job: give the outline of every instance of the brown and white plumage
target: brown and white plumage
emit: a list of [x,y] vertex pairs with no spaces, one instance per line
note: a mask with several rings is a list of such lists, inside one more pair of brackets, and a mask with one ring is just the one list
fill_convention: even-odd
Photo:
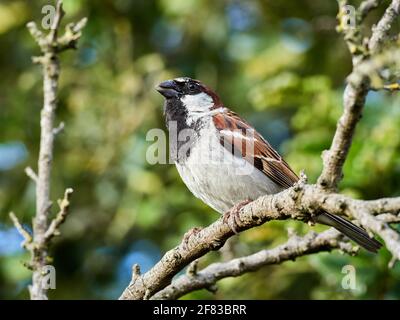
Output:
[[[273,181],[283,188],[290,188],[298,180],[297,176],[289,166],[283,159],[261,135],[256,131],[245,121],[229,109],[225,109],[224,111],[213,116],[213,122],[221,137],[220,142],[233,152],[239,151],[242,156]],[[252,152],[246,152],[246,144],[249,144],[247,139],[252,139],[251,145],[253,145]]]
[[[278,153],[251,125],[223,105],[218,95],[199,81],[188,78],[178,78],[160,83],[157,89],[166,99],[164,109],[168,129],[177,128],[177,138],[183,133],[185,137],[184,141],[170,139],[170,149],[174,156],[175,163],[181,177],[191,192],[200,199],[220,213],[224,213],[237,204],[246,200],[253,200],[263,195],[277,193],[292,186],[299,178]],[[317,217],[316,222],[334,227],[369,251],[375,252],[382,246],[379,242],[369,237],[366,231],[343,218],[322,211]],[[171,122],[176,122],[176,126],[172,126]]]

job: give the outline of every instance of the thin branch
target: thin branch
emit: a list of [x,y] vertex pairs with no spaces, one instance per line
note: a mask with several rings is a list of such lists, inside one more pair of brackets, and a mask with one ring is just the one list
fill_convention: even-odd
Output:
[[27,229],[25,229],[16,216],[13,212],[10,212],[9,216],[13,223],[16,228],[21,235],[24,239],[24,240],[21,245],[24,248],[30,249],[29,245],[32,243],[32,239],[33,240],[31,235]]
[[70,204],[70,197],[73,191],[73,189],[69,188],[65,190],[64,197],[62,200],[58,200],[58,203],[60,210],[50,224],[44,236],[44,237],[47,242],[51,240],[54,236],[58,236],[60,234],[59,229],[60,225],[64,222],[68,213],[68,211]]
[[373,29],[372,35],[369,42],[369,48],[372,53],[378,52],[382,47],[385,41],[388,38],[391,27],[394,22],[398,17],[400,13],[400,0],[393,0],[378,23]]
[[59,38],[58,33],[64,13],[61,0],[57,1],[55,14],[51,29],[46,37],[34,22],[28,22],[27,27],[32,36],[41,49],[41,56],[33,58],[33,62],[41,64],[43,73],[44,101],[40,121],[41,132],[40,137],[40,145],[37,174],[30,168],[26,168],[25,172],[36,184],[36,214],[33,221],[33,237],[26,232],[13,214],[9,215],[25,239],[24,244],[31,253],[30,267],[33,269],[32,284],[29,288],[31,299],[38,300],[47,300],[47,289],[42,286],[44,274],[42,270],[49,260],[48,247],[52,238],[59,233],[58,228],[65,219],[69,205],[69,199],[72,189],[67,189],[63,199],[59,202],[60,210],[55,219],[49,225],[49,216],[52,203],[50,199],[50,183],[55,135],[64,128],[63,122],[58,128],[54,128],[54,121],[57,104],[58,81],[60,72],[60,65],[58,56],[59,52],[69,48],[75,48],[75,45],[81,34],[81,30],[85,24],[85,18],[75,25],[71,23],[63,36]]
[[336,130],[330,149],[324,151],[322,155],[323,163],[323,170],[318,180],[318,184],[322,187],[326,189],[336,190],[339,183],[343,176],[342,169],[351,145],[356,126],[361,116],[369,86],[369,82],[367,77],[363,77],[357,87],[352,84],[347,85],[343,96],[344,102],[344,111],[337,124]]
[[198,264],[199,260],[194,260],[188,267],[186,273],[187,275],[192,277],[197,275],[198,269]]
[[378,91],[385,90],[391,92],[393,92],[400,91],[400,83],[392,83],[388,84],[384,84],[380,86],[376,86],[369,88],[373,91]]
[[37,183],[38,177],[36,173],[35,173],[31,167],[26,167],[25,170],[26,175],[30,178],[36,183]]
[[337,249],[352,255],[356,252],[351,244],[343,240],[344,237],[334,229],[330,229],[318,235],[314,232],[310,232],[302,237],[293,234],[286,243],[272,249],[262,250],[248,256],[233,259],[227,262],[217,263],[212,264],[200,271],[184,275],[173,281],[172,284],[155,294],[151,299],[162,300],[169,299],[177,299],[190,292],[201,289],[205,289],[214,286],[219,280],[229,277],[236,277],[249,272],[253,272],[267,265],[280,264],[286,261],[293,261],[297,258],[305,255]]
[[62,132],[65,128],[65,124],[64,122],[60,122],[59,126],[53,129],[53,135],[56,136]]
[[391,228],[386,222],[371,215],[366,212],[359,210],[361,211],[352,210],[352,216],[359,221],[362,226],[380,236],[384,241],[387,248],[392,254],[396,260],[400,260],[400,234]]
[[63,5],[62,0],[58,0],[56,6],[55,16],[54,16],[50,31],[48,35],[48,43],[57,43],[57,36],[61,21],[65,14],[65,12],[63,9]]
[[[326,189],[336,190],[339,183],[343,176],[342,169],[351,145],[357,123],[361,117],[366,97],[370,89],[370,81],[369,74],[362,73],[357,82],[352,81],[346,87],[343,97],[344,111],[337,124],[336,131],[330,149],[325,151],[322,156],[323,160],[323,169],[317,183],[322,187]],[[400,12],[400,0],[393,0],[391,4],[372,32],[371,38],[369,42],[369,48],[365,48],[360,26],[356,26],[353,28],[338,30],[343,33],[351,54],[352,54],[353,70],[352,75],[357,74],[359,66],[372,54],[378,52],[382,45],[387,39],[391,25]],[[347,5],[347,1],[339,0],[339,11],[344,11],[343,7]]]
[[382,0],[364,0],[360,5],[358,9],[358,11],[360,15],[360,22],[362,22],[371,11],[377,8],[381,4]]
[[42,32],[42,31],[39,30],[36,23],[32,21],[30,22],[28,22],[27,25],[26,25],[31,35],[42,50],[44,50],[47,44],[47,42]]
[[64,36],[58,39],[58,47],[57,49],[59,52],[70,48],[75,49],[76,47],[77,39],[78,41],[81,36],[81,31],[85,26],[87,22],[87,18],[86,17],[81,19],[78,23],[70,23],[66,26],[65,31],[66,29]]
[[400,84],[398,83],[393,83],[389,84],[383,85],[382,89],[385,90],[393,92],[394,91],[399,91],[400,89]]
[[[343,177],[342,168],[351,145],[356,125],[360,118],[365,101],[366,96],[369,88],[369,80],[366,75],[355,87],[352,83],[347,85],[343,96],[344,104],[344,111],[337,124],[336,130],[329,150],[325,150],[322,155],[323,163],[323,170],[318,180],[318,184],[325,189],[336,190],[338,184]],[[367,56],[366,49],[363,45],[362,37],[359,25],[357,25],[352,28],[338,28],[338,31],[342,33],[347,44],[352,57],[353,68]],[[348,4],[346,0],[338,0],[339,10],[338,18],[341,20]],[[343,22],[338,25],[342,26]]]

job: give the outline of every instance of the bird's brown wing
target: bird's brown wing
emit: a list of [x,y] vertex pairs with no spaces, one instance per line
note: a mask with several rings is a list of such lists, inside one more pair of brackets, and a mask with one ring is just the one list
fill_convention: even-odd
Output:
[[262,172],[275,183],[284,188],[289,188],[298,180],[297,176],[289,166],[264,138],[245,121],[232,111],[226,109],[226,111],[217,114],[213,116],[214,124],[220,135],[220,143],[229,151],[236,155],[240,155]]
[[[214,115],[214,123],[220,135],[220,143],[228,150],[236,155],[241,155],[248,161],[255,164],[254,166],[281,187],[286,188],[290,187],[299,179],[296,175],[278,153],[271,147],[269,143],[246,122],[233,112],[227,111]],[[366,231],[341,217],[322,211],[315,219],[315,221],[333,227],[347,236],[365,249],[372,252],[377,252],[382,245],[377,240],[370,238]],[[253,148],[246,148],[246,141],[254,144]]]

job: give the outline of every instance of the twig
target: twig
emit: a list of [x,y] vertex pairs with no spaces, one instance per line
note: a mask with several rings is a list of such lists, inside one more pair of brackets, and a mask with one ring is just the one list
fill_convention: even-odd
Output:
[[[356,19],[356,25],[352,26],[347,26],[347,21],[344,19],[347,18],[348,2],[347,0],[337,0],[339,8],[337,18],[340,21],[336,29],[338,32],[342,33],[350,53],[351,53],[353,66],[355,65],[367,55],[367,48],[360,30],[359,24],[361,23],[361,19]],[[361,17],[360,13],[356,13],[356,17]]]
[[[361,117],[366,97],[370,88],[370,81],[369,74],[359,72],[360,65],[373,54],[379,51],[382,45],[387,38],[390,27],[395,18],[399,15],[400,0],[393,0],[391,4],[377,25],[373,30],[371,38],[369,42],[369,48],[365,48],[361,31],[360,26],[355,26],[355,28],[340,30],[344,35],[350,51],[352,55],[353,67],[352,75],[359,74],[358,82],[350,81],[346,88],[343,96],[344,112],[337,124],[336,131],[330,149],[325,151],[322,156],[323,160],[323,169],[317,183],[322,187],[326,189],[336,190],[338,184],[343,176],[342,169],[351,145],[357,123]],[[347,2],[339,0],[339,5],[340,11]]]
[[42,32],[42,31],[39,30],[35,22],[31,21],[32,22],[28,22],[27,25],[26,25],[30,33],[42,50],[44,50],[47,44],[47,42]]
[[400,84],[398,83],[393,83],[391,84],[387,84],[382,87],[382,89],[389,91],[399,91],[400,89]]
[[26,168],[25,172],[36,184],[36,214],[33,221],[33,236],[27,239],[28,233],[24,231],[21,225],[13,214],[9,215],[18,229],[25,236],[25,245],[31,253],[30,267],[33,269],[32,284],[29,288],[31,299],[36,300],[47,300],[47,289],[42,286],[44,276],[42,270],[49,260],[48,247],[52,238],[59,233],[58,228],[65,219],[69,205],[69,199],[72,189],[67,189],[63,200],[59,201],[60,210],[55,219],[49,225],[49,217],[51,205],[50,194],[50,181],[53,155],[54,137],[65,127],[62,122],[58,128],[54,128],[54,121],[57,104],[57,94],[60,69],[58,54],[66,49],[75,47],[76,42],[80,36],[86,20],[68,28],[63,36],[59,38],[58,33],[64,13],[61,0],[57,1],[55,14],[51,29],[47,36],[40,30],[34,22],[28,22],[27,28],[41,49],[41,56],[32,58],[33,62],[41,64],[44,78],[43,82],[44,100],[40,122],[41,129],[40,144],[37,175],[30,167]]
[[66,30],[65,35],[58,39],[58,46],[57,50],[62,51],[70,48],[75,49],[76,47],[77,39],[78,41],[81,36],[81,30],[83,29],[87,22],[87,18],[85,17],[75,24],[71,23],[66,26]]
[[62,132],[64,130],[65,126],[64,122],[60,122],[59,126],[53,129],[53,135],[56,136]]
[[[343,96],[344,104],[344,111],[337,124],[337,127],[329,150],[324,151],[322,155],[323,163],[323,169],[317,183],[323,188],[327,190],[336,190],[338,184],[343,177],[342,168],[351,145],[356,125],[360,118],[365,101],[366,96],[369,88],[369,78],[366,76],[355,86],[351,83],[347,85]],[[354,26],[354,28],[342,29],[337,30],[342,33],[352,56],[353,69],[367,56],[366,49],[363,43],[361,32],[359,26]],[[348,1],[339,0],[339,13],[344,11]],[[342,17],[338,15],[339,19]]]
[[65,190],[64,198],[62,200],[58,200],[58,203],[60,210],[56,216],[51,222],[44,236],[45,240],[45,241],[49,242],[54,236],[58,236],[60,233],[58,228],[65,220],[68,213],[68,211],[70,203],[70,195],[72,194],[73,190],[74,189],[69,188]]
[[37,183],[38,177],[36,173],[34,172],[32,168],[28,167],[26,167],[25,170],[26,175],[30,178],[36,183]]
[[391,27],[394,22],[398,17],[400,13],[400,0],[393,0],[378,23],[373,29],[372,35],[369,42],[369,48],[373,54],[382,49],[382,46],[387,38],[389,34]]
[[13,223],[16,228],[21,235],[24,239],[24,240],[21,245],[22,247],[27,249],[30,250],[29,246],[32,242],[32,237],[30,233],[25,229],[19,221],[18,219],[13,212],[10,212],[9,216]]
[[199,260],[194,260],[188,267],[186,273],[189,276],[193,277],[197,275],[198,269],[198,264]]
[[151,299],[162,300],[169,299],[177,299],[190,292],[197,290],[211,287],[215,285],[217,281],[229,277],[236,277],[246,273],[255,271],[267,265],[278,264],[288,261],[293,261],[298,257],[305,255],[326,251],[331,251],[335,249],[339,249],[350,254],[354,254],[355,252],[351,244],[343,240],[343,236],[334,229],[330,229],[320,234],[316,234],[315,232],[311,232],[302,237],[297,236],[293,236],[284,244],[272,249],[263,250],[251,255],[239,258],[233,259],[227,262],[217,263],[212,264],[194,275],[183,275],[172,282],[172,284],[155,294]]
[[382,0],[366,0],[362,2],[359,7],[358,10],[360,14],[360,18],[359,22],[362,22],[367,15],[373,10],[375,9],[381,4]]
[[373,91],[377,91],[384,90],[391,92],[400,91],[400,84],[398,83],[392,83],[388,84],[385,84],[381,86],[376,86],[369,88]]

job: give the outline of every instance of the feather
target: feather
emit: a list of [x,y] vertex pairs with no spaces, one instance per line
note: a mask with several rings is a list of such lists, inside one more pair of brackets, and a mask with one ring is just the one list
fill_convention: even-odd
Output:
[[220,136],[220,143],[227,149],[235,155],[240,155],[282,188],[289,188],[298,180],[297,176],[289,166],[283,159],[261,135],[256,131],[245,121],[233,112],[225,108],[226,111],[217,114],[213,116],[214,124],[218,131]]

